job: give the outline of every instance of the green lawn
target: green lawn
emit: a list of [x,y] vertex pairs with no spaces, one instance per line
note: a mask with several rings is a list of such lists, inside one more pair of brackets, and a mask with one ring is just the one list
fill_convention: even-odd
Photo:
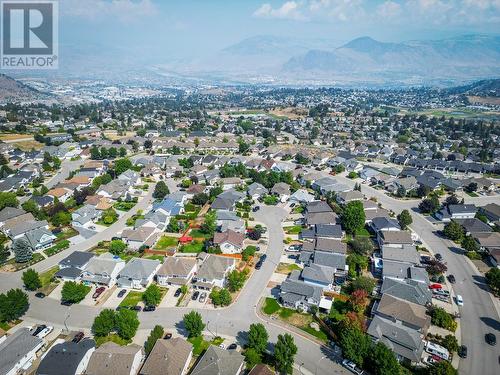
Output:
[[178,238],[174,237],[164,236],[162,236],[159,240],[155,246],[155,249],[161,250],[165,250],[174,247],[176,247],[178,243]]
[[130,253],[126,253],[120,254],[120,258],[126,262],[128,262],[133,258],[137,258],[141,256],[141,254],[137,252],[128,252]]
[[42,288],[45,287],[50,284],[51,281],[54,276],[59,270],[59,266],[55,266],[44,272],[39,274],[39,277],[42,284]]
[[278,273],[285,274],[290,274],[292,271],[297,270],[301,270],[302,268],[296,264],[292,263],[279,263],[276,269],[277,274]]
[[314,329],[310,327],[300,327],[302,330],[316,337],[322,341],[327,342],[328,340],[328,336],[323,330],[317,331]]
[[193,242],[193,243],[182,245],[180,249],[180,252],[185,253],[200,253],[203,249],[204,244],[201,242]]
[[189,232],[189,236],[195,238],[204,238],[206,239],[211,237],[211,235],[210,234],[206,234],[202,232],[198,229],[194,229]]
[[223,343],[224,339],[220,337],[216,337],[211,341],[207,341],[203,339],[203,336],[196,336],[198,337],[188,338],[188,340],[193,346],[193,355],[195,356],[199,356],[205,352],[211,344],[218,346]]
[[134,291],[130,291],[125,297],[119,305],[120,306],[132,306],[130,307],[136,306],[140,301],[141,303],[142,299],[143,292]]
[[356,236],[369,237],[370,237],[370,233],[369,232],[366,228],[361,228],[363,229],[357,229],[355,233]]
[[271,315],[277,312],[282,308],[274,298],[268,298],[270,297],[266,298],[265,303],[263,308],[263,312],[268,315]]
[[146,259],[155,260],[160,260],[158,261],[163,262],[165,257],[161,255],[151,255],[143,257]]
[[95,337],[96,345],[98,347],[107,342],[113,342],[121,346],[126,346],[132,341],[123,339],[116,334],[110,334],[110,335],[102,337]]
[[472,197],[478,197],[479,195],[473,192],[466,192],[467,194],[468,195]]
[[79,234],[76,230],[71,227],[64,227],[63,230],[56,235],[57,239],[57,242],[73,237]]
[[133,208],[136,204],[136,202],[116,202],[113,207],[117,210],[124,211],[128,211]]
[[292,212],[292,213],[297,214],[303,213],[305,208],[300,205],[295,207],[294,208]]
[[295,226],[291,226],[285,227],[283,228],[285,232],[285,233],[290,234],[299,234],[302,230],[303,229],[302,227],[298,225],[293,225]]

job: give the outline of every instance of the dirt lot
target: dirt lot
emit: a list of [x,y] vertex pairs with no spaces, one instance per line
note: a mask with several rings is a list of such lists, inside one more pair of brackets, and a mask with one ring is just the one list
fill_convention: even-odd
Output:
[[290,107],[285,107],[287,108],[277,108],[269,112],[270,115],[281,117],[286,117],[293,120],[304,118],[307,114],[307,112],[306,111]]

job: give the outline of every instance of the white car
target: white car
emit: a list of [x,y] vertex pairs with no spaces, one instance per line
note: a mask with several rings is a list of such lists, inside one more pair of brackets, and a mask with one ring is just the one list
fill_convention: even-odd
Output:
[[456,304],[459,306],[463,306],[464,304],[462,296],[457,294],[456,297]]
[[36,335],[37,337],[41,339],[45,337],[53,331],[53,327],[52,326],[48,326],[45,328]]
[[358,368],[354,362],[347,360],[349,359],[345,359],[342,361],[342,365],[349,370],[354,373],[358,375],[362,375],[364,372],[364,371]]

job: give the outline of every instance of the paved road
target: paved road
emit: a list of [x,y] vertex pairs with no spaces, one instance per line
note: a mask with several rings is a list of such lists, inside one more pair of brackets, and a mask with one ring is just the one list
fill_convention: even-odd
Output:
[[69,160],[64,160],[61,164],[60,170],[45,184],[48,189],[50,189],[55,186],[59,183],[64,181],[65,179],[69,177],[71,171],[78,169],[80,165],[82,165],[84,161],[82,160],[77,160],[73,161]]
[[[500,370],[499,363],[499,354],[498,347],[493,347],[486,344],[484,338],[486,333],[493,332],[500,338],[500,307],[498,301],[486,289],[483,277],[472,264],[451,241],[443,238],[436,234],[436,227],[423,216],[411,209],[417,206],[415,202],[398,200],[388,196],[382,191],[374,189],[362,184],[362,193],[368,197],[375,197],[386,208],[398,213],[405,209],[410,210],[413,220],[411,227],[419,236],[423,242],[432,252],[441,254],[447,264],[449,274],[454,274],[457,282],[453,287],[455,293],[464,296],[464,306],[458,308],[462,317],[460,321],[461,331],[461,344],[468,346],[468,359],[460,360],[459,370],[461,374],[498,374]],[[475,198],[470,197],[465,201],[483,205],[487,202],[500,202],[498,197],[487,197]],[[353,187],[354,181],[341,176],[335,177]]]

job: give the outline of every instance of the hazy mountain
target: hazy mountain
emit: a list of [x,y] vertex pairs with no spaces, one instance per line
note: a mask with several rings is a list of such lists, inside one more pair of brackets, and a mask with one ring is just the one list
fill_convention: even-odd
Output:
[[491,97],[500,98],[500,79],[490,79],[488,80],[483,80],[471,83],[471,84],[451,88],[446,91],[451,94],[461,94],[478,96],[485,97]]
[[34,101],[42,97],[46,97],[46,94],[41,93],[34,89],[10,77],[0,73],[0,102],[17,102]]
[[359,38],[333,50],[312,50],[292,58],[283,65],[282,73],[286,76],[299,76],[305,79],[327,79],[331,81],[347,82],[390,83],[411,83],[439,81],[460,81],[491,77],[496,77],[500,75],[500,36],[471,35],[442,40],[428,41],[413,41],[402,43],[384,43],[368,37]]

